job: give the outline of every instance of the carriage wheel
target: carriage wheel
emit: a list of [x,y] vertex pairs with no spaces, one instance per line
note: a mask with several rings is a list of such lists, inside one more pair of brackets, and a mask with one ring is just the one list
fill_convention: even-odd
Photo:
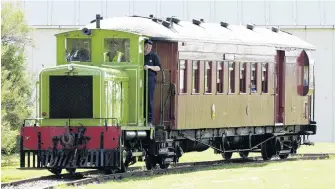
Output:
[[250,151],[241,151],[243,152],[239,152],[240,157],[244,159],[248,158],[249,152]]
[[221,153],[222,157],[226,160],[230,160],[232,156],[233,153],[231,152],[224,152],[226,153]]
[[167,169],[169,166],[169,164],[166,164],[164,160],[166,159],[162,157],[159,157],[158,161],[159,160],[158,162],[161,169]]
[[156,167],[157,162],[156,161],[155,156],[151,155],[147,155],[145,158],[145,162],[147,170],[151,170],[151,169]]
[[275,148],[272,144],[273,144],[273,140],[269,140],[271,141],[268,141],[262,144],[261,147],[261,152],[263,160],[270,160],[274,154]]

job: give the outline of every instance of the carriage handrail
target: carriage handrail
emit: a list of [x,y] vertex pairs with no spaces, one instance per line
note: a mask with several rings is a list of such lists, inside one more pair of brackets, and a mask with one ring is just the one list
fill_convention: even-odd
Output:
[[162,75],[162,79],[160,87],[160,120],[159,125],[162,126],[163,126],[164,115],[163,100],[163,89],[165,82],[165,73],[164,71],[166,70],[162,69],[161,68]]

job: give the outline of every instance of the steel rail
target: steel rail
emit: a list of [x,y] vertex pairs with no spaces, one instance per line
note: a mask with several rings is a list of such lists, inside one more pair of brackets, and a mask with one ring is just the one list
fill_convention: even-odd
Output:
[[89,170],[91,171],[82,172],[78,172],[73,174],[69,173],[62,174],[57,176],[58,175],[51,175],[36,177],[25,179],[9,182],[7,182],[1,183],[1,188],[8,187],[12,187],[30,182],[33,182],[43,180],[49,180],[63,178],[71,178],[71,177],[75,178],[82,177],[92,174],[96,174],[100,171],[94,170]]
[[[258,164],[274,162],[296,161],[299,160],[310,160],[327,159],[331,157],[331,156],[335,156],[335,153],[323,153],[319,154],[293,154],[289,157],[285,159],[273,159],[265,161],[260,157],[241,158],[228,160],[204,161],[200,162],[196,162],[178,163],[174,165],[171,165],[171,168],[165,169],[155,169],[150,171],[144,170],[146,171],[137,171],[122,173],[113,174],[105,175],[94,177],[83,178],[78,180],[62,183],[62,185],[71,186],[85,185],[92,183],[101,183],[114,180],[119,180],[124,178],[137,177],[141,177],[159,175],[178,172],[198,170],[202,168],[209,168],[226,165],[237,164],[252,164],[256,163]],[[42,188],[44,189],[54,189],[60,185],[50,186]],[[137,168],[136,166],[132,168]]]

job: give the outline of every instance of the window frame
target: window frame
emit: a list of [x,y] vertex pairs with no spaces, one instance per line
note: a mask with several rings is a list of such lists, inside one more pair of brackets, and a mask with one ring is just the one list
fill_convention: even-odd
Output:
[[[212,86],[213,82],[212,77],[213,65],[213,61],[204,61],[204,94],[213,94],[213,88]],[[209,90],[207,92],[206,87],[206,83]],[[209,69],[207,69],[207,64],[209,67]],[[206,78],[207,76],[207,80]]]
[[[83,63],[92,64],[93,60],[93,53],[94,55],[93,51],[92,38],[84,37],[66,37],[64,41],[65,48],[64,51],[65,56],[63,56],[65,60],[65,62],[66,64],[71,63],[78,63],[78,62],[82,64]],[[71,53],[72,49],[71,50],[69,53],[68,48],[68,40],[88,40],[89,42],[89,46],[88,44],[89,50],[89,61],[68,61],[67,58],[67,54],[70,53]],[[72,47],[72,45],[70,46]]]
[[[253,95],[258,94],[258,63],[256,62],[250,62],[250,83],[249,87],[250,85],[249,90],[250,94]],[[254,81],[255,85],[255,92],[252,92],[252,81]],[[255,74],[254,79],[252,79],[253,75],[253,70]],[[253,64],[254,66],[254,71],[253,68]]]
[[[261,88],[260,93],[263,94],[269,94],[269,64],[271,63],[267,62],[262,62],[261,65]],[[266,73],[264,77],[264,81],[266,81],[266,92],[264,92],[263,87],[264,86],[263,83],[263,76],[264,72],[263,69],[263,65],[266,65],[264,66],[265,70],[265,74]]]
[[[247,91],[247,62],[239,62],[239,94],[245,94],[249,93]],[[244,80],[244,86],[244,91],[241,90],[241,86],[242,86],[241,84],[241,80]],[[242,74],[245,77],[241,79]]]
[[[101,53],[102,59],[103,64],[120,64],[131,63],[132,57],[131,58],[132,51],[131,46],[132,48],[132,42],[131,38],[127,37],[116,36],[112,37],[109,37],[103,38],[102,55]],[[129,44],[128,53],[128,61],[121,62],[123,61],[118,62],[112,61],[106,61],[106,56],[108,56],[104,54],[106,54],[106,49],[108,46],[106,47],[105,44],[109,45],[108,44],[108,42],[106,43],[106,41],[111,40],[113,39],[117,39],[128,40]],[[110,49],[107,49],[107,54],[109,50]],[[123,53],[126,54],[126,53],[127,52]],[[126,50],[126,45],[125,48]]]
[[[191,94],[196,94],[196,95],[200,94],[200,67],[201,69],[200,65],[200,61],[198,60],[192,60],[192,78],[191,82],[192,80]],[[196,69],[194,69],[195,65],[194,67],[195,63],[197,68],[195,72],[194,70]]]
[[[188,94],[187,86],[189,85],[187,85],[188,81],[187,83],[188,73],[188,64],[187,62],[189,61],[182,59],[180,59],[178,63],[178,72],[179,84],[178,82],[179,87],[178,88],[179,94]],[[183,85],[183,89],[180,88],[181,78],[181,70],[183,70],[183,80],[184,78]],[[181,62],[184,61],[184,69],[181,69]]]
[[[228,64],[228,89],[227,94],[236,94],[236,85],[235,87],[236,83],[236,63],[237,63],[239,62],[229,61]],[[232,79],[231,77],[231,73],[233,73],[233,80],[230,79]],[[231,69],[230,66],[230,65],[232,65]],[[231,89],[233,89],[232,93],[231,90]],[[232,86],[231,84],[232,81]]]
[[[216,86],[216,94],[220,95],[225,94],[225,88],[224,90],[225,84],[224,86],[225,78],[225,61],[217,61],[216,64],[216,84],[215,82]],[[222,73],[221,78],[219,78],[220,76],[219,69],[219,65],[221,65],[220,68],[221,66],[221,71]],[[218,89],[218,85],[221,85],[222,92],[219,92]],[[218,79],[220,79],[220,82],[221,83],[218,83]]]

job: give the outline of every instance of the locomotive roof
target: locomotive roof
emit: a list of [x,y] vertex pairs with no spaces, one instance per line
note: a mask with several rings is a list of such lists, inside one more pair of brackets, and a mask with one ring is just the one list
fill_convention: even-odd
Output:
[[[146,36],[168,40],[187,41],[199,41],[211,43],[224,43],[235,44],[254,45],[267,46],[279,48],[297,48],[315,50],[314,46],[299,38],[289,33],[278,30],[277,32],[269,28],[259,27],[251,25],[252,29],[248,29],[246,25],[233,25],[223,26],[219,23],[209,23],[198,21],[199,25],[189,21],[178,20],[174,22],[172,22],[171,27],[164,26],[162,22],[163,21],[165,25],[169,25],[170,22],[146,17],[128,16],[130,17],[116,17],[100,20],[100,29],[106,29],[122,31],[139,34]],[[84,26],[90,29],[96,29],[96,22]]]

